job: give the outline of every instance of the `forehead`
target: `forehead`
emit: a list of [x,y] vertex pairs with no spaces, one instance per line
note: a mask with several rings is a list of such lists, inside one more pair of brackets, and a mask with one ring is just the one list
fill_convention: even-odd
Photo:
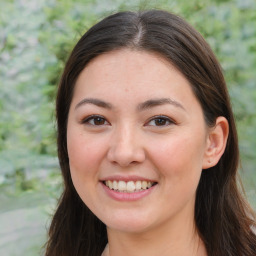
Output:
[[122,49],[103,54],[92,60],[84,69],[80,74],[76,82],[74,96],[75,98],[90,97],[97,97],[106,99],[109,101],[116,101],[120,99],[143,101],[152,98],[170,97],[180,101],[187,101],[187,104],[191,104],[193,101],[197,101],[193,93],[190,85],[188,81],[181,72],[178,71],[171,63],[161,56],[157,54],[149,52],[126,49]]

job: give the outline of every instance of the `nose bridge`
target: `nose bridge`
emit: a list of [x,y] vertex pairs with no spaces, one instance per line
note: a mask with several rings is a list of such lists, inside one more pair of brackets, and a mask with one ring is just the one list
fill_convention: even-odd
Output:
[[113,132],[110,144],[108,155],[110,161],[118,164],[121,166],[127,166],[132,163],[138,163],[143,161],[145,157],[145,156],[142,144],[140,138],[138,128],[130,123],[123,123],[125,124],[120,124]]

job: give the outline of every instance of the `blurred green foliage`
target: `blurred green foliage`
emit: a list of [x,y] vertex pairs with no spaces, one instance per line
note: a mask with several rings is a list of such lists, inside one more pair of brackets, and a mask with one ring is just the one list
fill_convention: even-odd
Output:
[[61,178],[59,173],[55,141],[54,99],[59,78],[67,58],[72,48],[80,37],[88,28],[107,15],[122,10],[135,10],[155,8],[168,10],[181,15],[200,31],[212,47],[222,65],[230,93],[238,127],[243,168],[241,172],[249,199],[256,210],[256,135],[256,2],[252,0],[190,0],[146,0],[142,1],[104,0],[0,0],[1,9],[0,14],[0,189],[0,255],[38,255],[45,240],[47,222],[54,208],[61,189]]

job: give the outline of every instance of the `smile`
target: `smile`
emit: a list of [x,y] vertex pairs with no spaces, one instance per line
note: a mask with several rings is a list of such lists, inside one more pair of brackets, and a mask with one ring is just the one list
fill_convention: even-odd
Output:
[[148,189],[157,184],[156,182],[146,181],[121,181],[123,180],[118,181],[114,180],[115,181],[108,180],[103,182],[105,186],[106,186],[110,189],[118,192],[127,193],[131,193],[143,191]]

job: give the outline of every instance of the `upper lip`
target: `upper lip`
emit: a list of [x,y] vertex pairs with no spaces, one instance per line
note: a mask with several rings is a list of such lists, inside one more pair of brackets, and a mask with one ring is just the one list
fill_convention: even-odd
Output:
[[115,181],[127,181],[125,182],[132,181],[143,181],[152,182],[156,182],[156,180],[152,179],[139,176],[135,175],[128,176],[118,175],[111,175],[113,176],[108,176],[101,179],[101,181],[108,181],[106,180]]

